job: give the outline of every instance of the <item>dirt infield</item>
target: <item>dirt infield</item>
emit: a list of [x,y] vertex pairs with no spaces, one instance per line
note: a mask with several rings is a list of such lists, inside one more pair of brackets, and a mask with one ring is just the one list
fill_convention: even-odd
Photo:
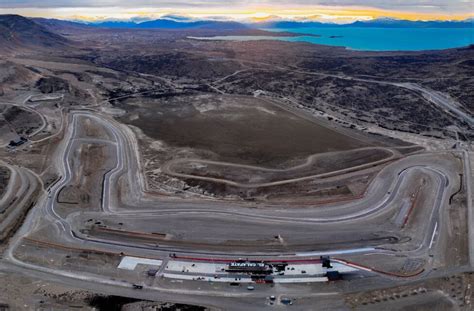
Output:
[[145,98],[133,99],[121,104],[123,108],[129,112],[121,119],[125,122],[139,127],[147,136],[164,142],[172,147],[192,148],[203,158],[239,163],[272,166],[278,166],[292,159],[301,159],[313,154],[335,151],[348,150],[369,146],[369,144],[353,138],[294,114],[268,102],[249,96],[196,95],[175,97],[163,99],[149,99]]
[[209,161],[184,159],[178,160],[168,163],[163,167],[163,171],[175,176],[187,178],[194,178],[217,182],[225,182],[237,185],[244,182],[241,186],[250,187],[269,186],[273,183],[294,182],[309,176],[323,176],[331,173],[338,174],[351,170],[355,170],[378,165],[395,157],[393,153],[390,149],[374,148],[368,149],[361,149],[342,152],[328,153],[313,155],[308,158],[306,162],[300,165],[284,169],[269,169],[261,167]]

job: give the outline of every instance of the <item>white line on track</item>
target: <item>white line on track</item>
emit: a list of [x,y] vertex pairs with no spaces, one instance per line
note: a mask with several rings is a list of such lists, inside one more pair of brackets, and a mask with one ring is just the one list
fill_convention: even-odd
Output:
[[438,222],[436,222],[435,225],[432,235],[431,240],[429,245],[429,249],[431,249],[433,244],[436,233],[437,232]]

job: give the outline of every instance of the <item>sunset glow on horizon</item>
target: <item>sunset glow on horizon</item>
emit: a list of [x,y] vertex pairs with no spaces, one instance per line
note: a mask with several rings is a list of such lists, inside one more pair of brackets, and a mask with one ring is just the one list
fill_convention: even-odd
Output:
[[166,15],[177,15],[184,16],[194,19],[216,19],[259,22],[274,19],[297,20],[309,20],[340,23],[352,22],[356,20],[369,20],[384,17],[408,20],[462,20],[474,17],[474,12],[470,11],[458,12],[442,12],[438,10],[424,8],[418,11],[402,10],[391,10],[365,6],[294,5],[289,6],[267,2],[266,5],[250,5],[244,6],[239,4],[222,7],[214,5],[208,7],[204,6],[191,6],[187,7],[170,5],[158,7],[147,6],[143,7],[115,6],[84,6],[80,7],[68,6],[46,7],[28,7],[24,6],[18,7],[5,7],[0,4],[0,14],[19,14],[32,17],[41,17],[90,21],[96,21],[112,19],[126,20],[131,19],[150,19],[159,18]]

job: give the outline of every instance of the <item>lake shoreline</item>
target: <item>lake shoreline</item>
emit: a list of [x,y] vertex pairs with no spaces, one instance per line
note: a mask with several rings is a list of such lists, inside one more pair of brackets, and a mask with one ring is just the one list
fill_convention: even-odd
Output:
[[470,29],[460,28],[451,29],[441,28],[354,28],[306,28],[284,29],[261,29],[266,34],[252,34],[226,35],[207,37],[200,37],[190,36],[189,39],[202,40],[227,41],[247,41],[276,40],[290,42],[306,42],[321,45],[341,47],[351,50],[358,51],[388,52],[393,51],[413,51],[444,50],[454,48],[464,48],[474,44],[474,35]]

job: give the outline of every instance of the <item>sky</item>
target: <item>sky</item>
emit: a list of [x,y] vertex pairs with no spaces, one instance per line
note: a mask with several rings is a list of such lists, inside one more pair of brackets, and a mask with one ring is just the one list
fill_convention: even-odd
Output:
[[0,0],[0,14],[20,14],[26,16],[68,19],[96,20],[113,19],[149,19],[158,18],[164,15],[181,15],[199,19],[211,18],[216,19],[229,19],[243,21],[262,21],[275,18],[305,20],[314,20],[341,23],[385,17],[414,20],[458,20],[474,17],[474,0],[265,0],[261,1],[251,0],[228,0],[222,1],[212,0],[79,0]]

